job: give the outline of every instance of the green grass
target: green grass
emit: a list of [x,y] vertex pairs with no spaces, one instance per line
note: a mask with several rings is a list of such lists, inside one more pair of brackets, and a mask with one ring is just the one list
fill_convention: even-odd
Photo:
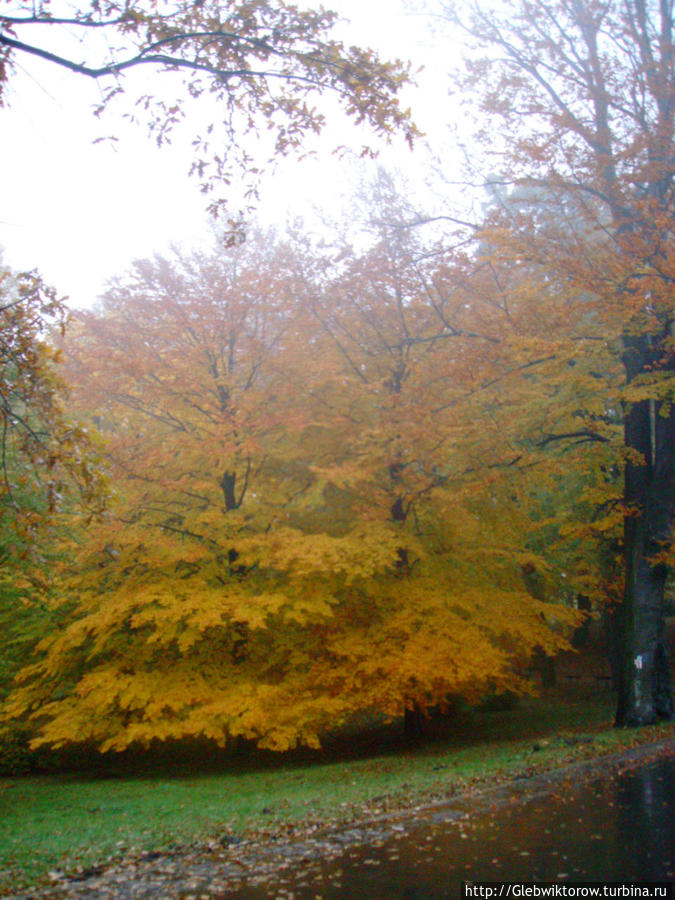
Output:
[[31,776],[0,779],[0,891],[14,890],[43,878],[50,869],[73,870],[119,854],[205,840],[227,834],[277,833],[292,827],[323,823],[329,826],[400,808],[437,800],[478,784],[552,767],[570,760],[604,753],[673,732],[667,726],[638,731],[611,730],[611,700],[525,700],[509,711],[466,713],[449,722],[433,725],[428,739],[417,748],[407,747],[386,728],[334,739],[322,753],[302,753],[272,758],[263,754],[228,759],[227,771],[192,771],[185,760],[173,768],[164,763],[161,771],[149,776],[137,759],[134,770],[111,777],[72,775]]

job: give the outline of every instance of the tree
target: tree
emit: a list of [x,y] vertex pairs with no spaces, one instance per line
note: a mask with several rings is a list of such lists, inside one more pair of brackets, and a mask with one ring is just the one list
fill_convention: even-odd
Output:
[[[516,404],[504,392],[510,388],[515,396],[531,395],[529,368],[550,360],[512,354],[509,333],[516,321],[506,316],[496,290],[487,290],[484,278],[476,285],[475,260],[424,246],[399,224],[406,216],[390,180],[379,176],[373,212],[380,236],[371,251],[349,261],[329,289],[314,298],[312,310],[334,346],[341,385],[349,384],[360,402],[345,388],[325,401],[335,423],[350,422],[334,436],[343,461],[328,474],[343,491],[346,486],[364,504],[363,508],[391,521],[401,537],[395,569],[407,595],[399,616],[386,622],[402,655],[393,658],[388,681],[400,685],[410,728],[417,726],[418,714],[453,691],[474,700],[488,689],[524,689],[515,670],[525,668],[536,651],[553,654],[565,641],[540,628],[557,615],[561,624],[573,618],[550,588],[550,565],[532,550],[531,511],[532,474],[523,442],[512,439],[522,421],[509,416]],[[523,573],[536,565],[545,573],[546,589],[536,596],[529,590]],[[432,689],[415,654],[420,634],[424,635],[424,654],[439,675]],[[472,667],[478,647],[491,664],[487,684]],[[471,644],[469,659],[462,658],[445,628]],[[424,614],[416,603],[420,583],[426,586]],[[494,645],[506,651],[505,657],[495,658]],[[343,437],[347,427],[351,436],[347,451]],[[357,409],[363,414],[365,400],[368,413],[357,423]],[[471,673],[473,684],[462,681],[463,672]],[[451,585],[452,601],[448,609],[446,587]],[[337,414],[342,403],[350,413]]]
[[224,254],[145,263],[112,290],[100,312],[81,316],[68,349],[74,400],[109,436],[110,467],[118,495],[107,519],[86,528],[75,563],[59,572],[64,601],[77,604],[71,622],[45,641],[7,706],[10,715],[31,717],[39,725],[38,744],[94,740],[102,749],[121,749],[132,743],[200,735],[224,743],[239,735],[275,749],[317,743],[323,733],[361,710],[399,716],[405,708],[421,711],[459,695],[475,702],[491,692],[531,690],[523,669],[537,647],[550,654],[567,643],[555,624],[575,621],[574,612],[534,596],[523,582],[522,568],[534,558],[525,545],[527,482],[491,478],[490,463],[501,463],[505,451],[476,414],[484,401],[475,387],[475,357],[446,353],[447,333],[428,298],[416,259],[405,247],[378,246],[365,256],[330,262],[267,240],[251,241]]
[[505,181],[544,186],[574,208],[581,229],[540,227],[533,215],[524,215],[490,234],[516,257],[538,261],[573,297],[592,296],[593,313],[611,336],[618,335],[625,385],[623,392],[625,460],[623,553],[626,585],[622,607],[623,659],[616,724],[639,725],[670,717],[673,711],[663,616],[663,596],[670,551],[675,492],[675,417],[671,401],[673,386],[673,282],[675,256],[672,232],[675,87],[672,4],[636,1],[599,3],[593,0],[529,0],[503,16],[478,4],[467,4],[453,19],[491,56],[470,61],[468,83],[480,93],[486,123],[481,135],[493,147],[495,130],[500,129],[500,165]]
[[0,684],[0,696],[3,700],[11,689],[13,677],[26,662],[38,640],[56,626],[49,604],[51,579],[60,562],[57,547],[74,508],[83,519],[98,514],[106,500],[106,484],[94,437],[66,411],[67,393],[55,344],[67,318],[63,305],[35,273],[14,273],[5,268],[0,269]]
[[[323,9],[302,11],[292,4],[243,0],[161,3],[92,2],[58,15],[47,2],[34,3],[17,0],[0,14],[0,93],[16,62],[35,58],[105,85],[97,115],[130,88],[134,71],[145,77],[149,69],[163,74],[168,87],[167,95],[147,93],[143,83],[133,105],[160,146],[170,140],[176,126],[190,115],[200,98],[207,101],[207,127],[194,137],[195,156],[191,167],[206,193],[230,184],[235,169],[250,176],[247,184],[251,193],[261,160],[251,150],[265,148],[273,159],[299,150],[308,136],[322,130],[326,116],[313,105],[319,93],[330,93],[356,123],[364,123],[384,138],[400,130],[410,143],[417,133],[408,112],[399,107],[398,94],[409,79],[408,70],[401,62],[383,63],[372,50],[346,46],[329,36],[337,15]],[[226,201],[219,193],[211,203],[214,211]],[[270,133],[274,139],[269,144],[264,136]]]
[[[107,517],[89,527],[74,565],[62,572],[63,598],[78,597],[78,616],[47,644],[44,660],[29,671],[28,706],[41,696],[39,718],[47,721],[43,736],[50,743],[92,739],[106,748],[121,748],[134,741],[201,735],[221,741],[240,735],[280,748],[314,740],[318,718],[329,719],[336,709],[315,707],[312,720],[313,643],[306,635],[330,617],[329,597],[307,565],[293,578],[283,554],[310,554],[311,537],[302,545],[288,518],[293,510],[298,516],[313,480],[295,451],[298,414],[291,361],[298,357],[292,253],[254,238],[225,254],[139,263],[132,277],[111,290],[100,313],[81,314],[67,346],[74,404],[90,414],[108,437],[110,468],[119,494]],[[62,696],[53,696],[56,672]]]
[[33,565],[38,562],[44,530],[72,499],[75,490],[85,508],[92,512],[98,510],[104,494],[104,477],[97,467],[95,446],[86,431],[69,417],[64,408],[66,389],[59,370],[59,355],[52,332],[64,333],[66,313],[62,303],[35,273],[14,273],[4,268],[0,273],[0,497],[3,521],[3,536],[0,565],[11,570],[22,560],[29,558]]

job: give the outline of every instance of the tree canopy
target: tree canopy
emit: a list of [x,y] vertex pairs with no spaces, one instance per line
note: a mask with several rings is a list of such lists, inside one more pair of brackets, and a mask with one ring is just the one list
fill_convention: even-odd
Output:
[[396,716],[406,708],[423,710],[460,696],[475,701],[494,692],[531,690],[526,671],[535,649],[551,654],[566,644],[564,626],[577,618],[552,592],[530,591],[523,572],[541,563],[531,544],[527,479],[514,469],[507,480],[498,476],[515,452],[485,421],[485,412],[498,401],[487,387],[503,364],[501,344],[493,361],[484,355],[485,337],[448,351],[452,337],[429,296],[432,273],[419,268],[414,247],[383,242],[360,258],[318,261],[300,248],[253,240],[225,254],[144,263],[109,293],[101,312],[81,315],[67,345],[74,403],[108,434],[109,462],[118,495],[108,517],[90,526],[73,563],[61,567],[58,584],[66,603],[77,602],[72,622],[42,644],[37,662],[25,670],[9,708],[15,714],[30,714],[41,728],[38,741],[56,745],[90,739],[107,749],[153,740],[201,735],[223,743],[239,735],[276,749],[318,741],[323,733],[360,711]]

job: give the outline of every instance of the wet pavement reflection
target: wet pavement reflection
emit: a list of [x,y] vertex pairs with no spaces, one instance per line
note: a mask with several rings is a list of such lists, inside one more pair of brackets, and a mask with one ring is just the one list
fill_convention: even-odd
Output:
[[581,777],[578,772],[549,783],[519,781],[478,805],[453,805],[427,813],[411,827],[410,823],[391,826],[362,845],[350,844],[349,832],[344,833],[345,850],[294,861],[272,881],[258,883],[253,872],[246,886],[228,896],[228,900],[449,900],[460,896],[462,882],[471,880],[542,881],[671,881],[675,876],[675,760],[668,756],[633,769],[607,767],[601,776]]

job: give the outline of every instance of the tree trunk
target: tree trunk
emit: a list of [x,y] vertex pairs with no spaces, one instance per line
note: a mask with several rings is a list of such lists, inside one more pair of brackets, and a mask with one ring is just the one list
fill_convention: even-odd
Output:
[[223,493],[223,497],[225,504],[226,511],[231,511],[237,508],[237,504],[235,492],[236,474],[232,472],[225,471],[222,476],[220,484]]
[[[656,557],[670,545],[675,501],[675,412],[661,400],[649,399],[633,403],[625,415],[625,447],[638,452],[642,460],[630,459],[626,462],[624,498],[627,510],[624,523],[625,588],[621,620],[622,644],[616,724],[630,726],[650,725],[660,718],[672,718],[673,710],[668,651],[665,639],[664,598],[667,566]],[[630,382],[639,374],[655,369],[672,368],[672,358],[664,366],[662,342],[654,342],[649,334],[626,340],[625,362]]]
[[[235,492],[236,480],[236,473],[225,471],[222,476],[220,483],[224,498],[226,513],[238,509],[238,505]],[[246,574],[246,568],[243,566],[235,566],[236,561],[239,557],[238,551],[233,547],[228,550],[228,562],[230,575],[234,575],[242,577]]]
[[604,619],[604,634],[606,645],[606,657],[610,668],[612,688],[620,697],[620,691],[623,653],[622,646],[623,605],[613,604],[603,612]]
[[416,741],[423,735],[424,727],[424,719],[423,714],[418,704],[413,702],[411,706],[405,706],[404,713],[404,735],[407,740],[412,741]]
[[541,679],[542,688],[552,688],[556,686],[557,682],[557,676],[555,663],[555,659],[551,656],[545,653],[539,646],[535,651],[533,659],[533,664]]

